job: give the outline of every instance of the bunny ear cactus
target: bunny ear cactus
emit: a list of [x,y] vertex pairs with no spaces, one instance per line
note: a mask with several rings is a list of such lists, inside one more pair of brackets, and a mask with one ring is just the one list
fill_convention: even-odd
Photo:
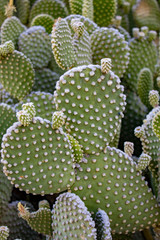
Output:
[[29,212],[27,207],[23,206],[20,202],[18,204],[19,216],[23,218],[23,219],[27,221],[28,225],[37,232],[45,235],[52,236],[52,230],[51,223],[52,225],[51,211],[49,205],[50,204],[46,201],[44,200],[40,202],[39,203],[39,209],[36,211],[31,213]]
[[34,104],[35,108],[36,111],[39,117],[46,119],[50,121],[52,120],[52,117],[53,113],[56,109],[55,110],[54,96],[52,94],[38,91],[39,92],[32,92],[23,99],[24,100],[20,102],[15,105],[16,112],[17,111],[21,110],[23,104],[29,103],[32,102]]
[[24,54],[18,51],[14,50],[13,43],[9,41],[2,45],[0,45],[0,82],[3,86],[4,89],[11,95],[19,100],[21,100],[31,91],[34,81],[34,77],[35,75],[32,63],[31,62]]
[[122,77],[126,70],[129,63],[129,49],[128,44],[125,40],[123,35],[116,29],[112,28],[99,28],[92,33],[91,38],[91,47],[93,54],[92,53],[93,63],[96,64],[100,64],[100,60],[103,58],[111,58],[112,62],[112,70],[117,76]]
[[71,193],[67,192],[62,194],[58,197],[57,198],[55,204],[53,205],[52,216],[52,220],[53,238],[56,240],[70,239],[75,240],[76,238],[79,239],[96,240],[96,233],[95,224],[91,216],[91,215],[80,198],[73,193]]
[[[72,149],[69,141],[66,135],[61,128],[54,130],[51,125],[51,122],[45,119],[38,117],[34,117],[28,126],[23,126],[23,121],[14,123],[7,131],[3,137],[2,150],[2,161],[4,165],[4,172],[13,185],[14,183],[16,187],[29,193],[45,195],[43,194],[53,194],[57,192],[60,192],[69,188],[73,185],[75,178]],[[32,146],[32,151],[30,150],[29,146]]]
[[84,153],[94,154],[104,149],[114,138],[119,128],[125,107],[125,96],[123,93],[123,86],[120,85],[120,79],[111,71],[106,73],[102,73],[101,66],[97,65],[90,65],[86,66],[81,66],[74,68],[70,70],[60,77],[60,79],[57,83],[56,87],[56,91],[54,92],[56,108],[58,110],[62,110],[66,118],[66,127],[71,135],[80,142],[78,143],[83,146]]
[[5,11],[5,6],[7,5],[8,1],[9,0],[1,0],[0,3],[0,27],[6,18]]
[[[33,26],[35,27],[31,27],[22,33],[19,37],[18,46],[19,46],[19,50],[25,54],[31,61],[33,64],[34,68],[41,68],[46,67],[51,59],[51,55],[52,53],[51,49],[50,38],[48,34],[46,32],[44,27],[40,26]],[[38,41],[38,46],[37,44]]]
[[62,1],[58,0],[39,0],[35,2],[35,3],[32,7],[30,13],[30,18],[29,16],[30,23],[34,17],[40,14],[46,14],[50,15],[55,19],[59,18],[57,17],[62,17],[62,18],[67,16],[68,15],[68,11],[65,5]]
[[84,24],[77,19],[73,19],[71,23],[71,26],[75,33],[72,37],[72,35],[71,30],[66,20],[64,19],[59,18],[55,24],[52,31],[52,49],[57,63],[62,69],[67,70],[75,66],[79,65],[83,65],[91,63],[91,52],[90,39],[89,35],[85,29],[84,28]]
[[121,16],[116,16],[114,20],[113,21],[112,26],[117,29],[118,29],[119,32],[123,35],[124,35],[125,40],[128,42],[130,41],[131,37],[127,30],[121,26],[122,18]]
[[126,154],[120,150],[107,146],[105,153],[101,152],[98,156],[94,155],[86,156],[76,170],[76,179],[75,184],[71,187],[71,191],[79,196],[84,202],[89,211],[97,212],[99,207],[107,213],[110,219],[112,233],[126,234],[140,230],[140,231],[159,221],[159,213],[158,204],[152,194],[151,189],[149,189],[144,179],[136,169],[136,165],[132,159]]
[[109,218],[106,212],[100,209],[99,209],[96,214],[94,218],[95,224],[97,231],[97,240],[112,240],[110,224]]
[[93,0],[83,0],[82,13],[83,16],[88,18],[92,20],[93,20],[94,11],[93,6]]
[[141,27],[142,26],[147,26],[151,29],[156,30],[160,30],[160,9],[158,4],[156,0],[140,0],[142,1],[137,1],[136,5],[133,6],[133,13],[134,19],[137,25]]
[[16,13],[17,16],[23,24],[27,24],[29,15],[30,7],[30,0],[17,0],[15,1]]
[[32,19],[31,26],[43,26],[48,34],[50,34],[52,30],[52,27],[54,23],[54,18],[51,16],[47,14],[40,14],[36,16]]
[[152,123],[152,127],[153,131],[160,140],[160,111],[158,112],[157,112],[153,119]]
[[149,102],[149,93],[153,88],[153,75],[150,69],[148,68],[144,68],[139,72],[138,76],[138,80],[137,87],[138,94],[140,98],[144,105],[146,105],[150,110],[151,106]]
[[18,39],[21,33],[26,30],[26,25],[25,27],[17,17],[13,16],[14,17],[8,18],[3,22],[3,23],[1,27],[1,40],[2,44],[6,42],[11,40],[14,44],[16,49],[18,46]]
[[135,92],[137,91],[137,87],[138,75],[142,68],[149,68],[152,73],[153,74],[155,70],[155,66],[157,62],[157,49],[155,44],[153,41],[156,37],[156,33],[155,31],[153,35],[151,31],[147,33],[140,31],[136,28],[134,28],[133,31],[133,36],[134,36],[129,43],[130,53],[130,59],[127,70],[126,71],[124,75],[124,81],[127,85],[128,89]]

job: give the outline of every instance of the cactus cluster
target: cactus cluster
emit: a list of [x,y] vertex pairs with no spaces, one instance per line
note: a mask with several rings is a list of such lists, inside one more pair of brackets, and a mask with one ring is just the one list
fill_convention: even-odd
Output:
[[0,0],[0,145],[0,239],[5,240],[62,240],[66,239],[103,240],[143,240],[145,235],[145,240],[157,238],[160,221],[160,109],[159,103],[160,83],[160,37],[158,32],[160,28],[160,2],[155,0],[16,0]]

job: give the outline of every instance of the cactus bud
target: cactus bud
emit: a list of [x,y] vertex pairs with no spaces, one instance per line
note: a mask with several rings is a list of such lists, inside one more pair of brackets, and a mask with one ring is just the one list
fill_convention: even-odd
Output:
[[110,71],[112,66],[111,61],[111,59],[109,58],[104,58],[102,59],[101,60],[101,69],[102,73],[106,73],[106,74]]
[[151,158],[148,154],[142,153],[139,158],[137,164],[136,168],[137,168],[138,171],[143,170],[148,166],[151,160]]
[[52,120],[52,127],[53,129],[57,129],[63,126],[61,125],[64,125],[65,121],[64,113],[61,111],[57,111],[53,113]]
[[124,152],[127,154],[129,154],[127,155],[131,157],[134,151],[134,143],[130,142],[125,142],[124,145]]
[[159,95],[158,91],[154,90],[151,90],[149,93],[149,99],[150,105],[154,108],[158,106],[159,104]]

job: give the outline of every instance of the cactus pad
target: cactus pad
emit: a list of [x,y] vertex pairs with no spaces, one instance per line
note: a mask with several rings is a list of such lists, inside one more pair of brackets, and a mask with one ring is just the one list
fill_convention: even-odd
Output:
[[16,14],[17,16],[23,24],[27,24],[28,19],[29,15],[30,7],[30,0],[16,0],[15,3],[16,11],[17,9]]
[[0,82],[3,86],[5,90],[11,94],[14,97],[20,100],[21,100],[31,91],[34,81],[34,71],[33,66],[30,60],[22,53],[15,50],[13,53],[9,54],[5,58],[0,60]]
[[153,119],[152,123],[152,127],[153,131],[160,140],[160,111],[158,112],[157,112]]
[[52,30],[52,27],[54,22],[54,18],[51,16],[47,14],[40,14],[36,16],[35,16],[32,21],[31,24],[31,26],[43,26],[48,34],[50,34]]
[[9,235],[9,228],[5,226],[1,226],[0,229],[0,239],[3,240],[7,240],[7,239]]
[[14,44],[17,49],[19,35],[24,31],[26,30],[26,28],[20,21],[17,17],[13,16],[14,17],[8,18],[7,18],[3,23],[1,27],[1,42],[4,43],[7,41],[11,40]]
[[19,38],[18,44],[19,46],[19,50],[25,54],[30,59],[33,64],[34,68],[41,68],[46,67],[51,59],[51,55],[52,53],[51,49],[50,38],[48,34],[46,32],[44,27],[38,26],[33,26],[35,27],[31,27],[22,33]]
[[106,211],[110,219],[112,233],[119,233],[119,234],[138,231],[150,226],[158,221],[159,211],[157,203],[151,192],[144,180],[141,176],[139,172],[136,171],[136,166],[130,157],[118,149],[107,147],[105,153],[100,153],[99,156],[89,156],[84,159],[77,170],[76,179],[75,184],[71,187],[71,191],[78,195],[84,202],[89,211],[97,212],[99,206],[102,210]]
[[70,239],[73,240],[80,238],[78,239],[96,240],[96,233],[95,224],[92,218],[91,219],[91,215],[88,211],[83,202],[79,197],[72,193],[67,192],[69,193],[64,193],[59,196],[56,200],[56,202],[53,206],[52,214],[52,218],[53,238],[56,240]]
[[61,76],[59,81],[57,82],[56,89],[54,93],[56,106],[57,110],[62,110],[66,117],[66,122],[67,128],[71,133],[79,142],[83,147],[84,152],[90,153],[94,154],[105,148],[106,144],[108,144],[112,141],[118,130],[118,128],[121,123],[121,119],[123,116],[123,112],[125,108],[125,96],[123,93],[123,88],[120,84],[119,78],[111,71],[106,74],[101,74],[101,67],[97,65],[89,65],[87,66],[82,66],[72,69]]
[[[21,126],[19,122],[14,123],[7,131],[7,133],[3,136],[2,151],[2,155],[4,166],[4,171],[8,178],[15,186],[28,193],[39,194],[43,195],[46,194],[51,194],[65,190],[71,186],[74,182],[75,175],[74,174],[73,161],[72,163],[73,157],[72,152],[68,140],[67,136],[60,130],[53,130],[49,121],[39,117],[35,117],[28,127]],[[29,148],[30,145],[33,148]]]
[[111,58],[112,62],[112,70],[117,76],[122,77],[129,63],[129,51],[128,44],[125,40],[123,35],[116,29],[112,28],[99,28],[92,33],[91,38],[91,42],[93,54],[93,63],[96,64],[100,64],[100,60],[103,58]]

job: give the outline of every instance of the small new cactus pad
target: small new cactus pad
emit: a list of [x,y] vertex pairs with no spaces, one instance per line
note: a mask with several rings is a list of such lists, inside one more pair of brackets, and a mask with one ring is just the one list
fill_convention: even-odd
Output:
[[54,18],[51,16],[47,14],[40,14],[36,16],[35,16],[32,21],[31,24],[31,26],[43,26],[48,34],[50,34],[51,33],[54,22]]
[[97,212],[98,208],[100,208],[106,212],[110,219],[112,233],[119,233],[119,234],[138,231],[146,228],[159,221],[159,209],[156,200],[144,179],[136,169],[136,165],[132,159],[126,154],[120,150],[115,148],[111,148],[108,146],[105,152],[101,152],[98,156],[94,155],[87,156],[76,170],[76,179],[75,184],[71,187],[71,191],[78,195],[84,202],[89,211]]
[[138,171],[143,170],[148,166],[151,160],[151,158],[148,154],[142,153],[138,159],[137,163],[136,168]]
[[15,49],[14,45],[12,41],[8,41],[4,43],[5,44],[0,45],[0,59],[1,59],[5,58],[8,54],[14,53],[13,52]]
[[148,68],[143,68],[138,75],[138,79],[137,88],[138,94],[140,98],[144,105],[146,105],[149,109],[151,106],[149,102],[149,93],[153,88],[153,76],[151,70]]
[[77,196],[73,193],[71,193],[67,192],[62,194],[58,197],[57,198],[55,203],[53,206],[52,214],[52,218],[53,238],[56,240],[73,239],[71,240],[79,239],[96,240],[96,233],[95,224],[91,216],[91,215],[85,206],[83,201]]
[[63,126],[65,122],[65,120],[64,113],[61,111],[57,111],[53,113],[52,120],[52,127],[53,129],[57,129]]
[[35,75],[34,71],[33,66],[29,58],[27,58],[24,54],[16,50],[12,52],[14,53],[9,54],[4,58],[0,60],[0,82],[3,86],[4,89],[11,94],[11,95],[19,100],[22,100],[31,90],[34,83],[34,75]]
[[130,142],[124,142],[124,151],[127,155],[131,157],[133,155],[134,149],[134,143]]
[[7,240],[7,239],[9,235],[9,228],[6,226],[0,226],[0,239],[3,240]]
[[[0,225],[8,226],[9,230],[9,238],[6,240],[22,239],[39,240],[39,238],[38,233],[32,230],[25,220],[19,217],[18,213],[17,204],[18,206],[18,201],[14,201],[14,202],[8,204],[8,206],[6,209],[5,213],[0,219]],[[21,201],[21,203],[27,207],[32,211],[34,211],[34,209],[31,203],[25,201]]]
[[52,71],[48,68],[45,68],[41,69],[37,69],[35,72],[35,82],[33,87],[33,91],[39,91],[49,93],[53,93],[53,92],[55,88],[56,83],[59,79],[59,74],[56,74],[58,73]]
[[155,66],[157,62],[157,51],[155,43],[151,40],[150,42],[149,37],[149,33],[145,35],[143,31],[143,37],[139,37],[139,33],[138,36],[133,38],[129,41],[130,55],[130,60],[128,66],[124,75],[124,79],[127,84],[127,86],[130,90],[135,91],[137,91],[137,87],[138,75],[142,68],[149,68],[153,74],[155,70]]
[[74,50],[74,48],[72,42],[71,31],[68,24],[65,19],[61,19],[59,18],[53,27],[52,34],[52,41],[51,39],[52,45],[52,49],[57,63],[63,70],[68,69],[76,65],[76,56]]
[[79,142],[72,136],[69,134],[67,134],[67,136],[70,142],[72,149],[72,150],[74,157],[75,162],[77,163],[81,161],[83,157],[83,153],[82,146],[80,146]]
[[128,44],[125,40],[123,35],[116,29],[112,28],[99,28],[92,33],[91,38],[91,48],[93,53],[92,58],[93,56],[93,63],[96,64],[100,64],[100,60],[103,58],[111,58],[112,62],[112,70],[117,76],[122,77],[129,63],[129,51]]
[[23,99],[24,100],[15,105],[16,112],[22,109],[22,106],[23,104],[32,102],[34,104],[37,115],[41,117],[42,118],[48,119],[50,121],[52,120],[52,116],[56,109],[55,108],[54,98],[52,94],[43,92],[31,92],[31,94],[27,95],[27,97]]
[[30,0],[15,0],[16,14],[17,16],[23,24],[27,24],[28,19],[29,15],[30,7]]
[[65,18],[69,25],[71,25],[72,18],[73,19],[77,19],[84,24],[86,31],[90,34],[98,28],[99,28],[98,25],[89,19],[83,16],[79,15],[70,15]]
[[97,240],[112,240],[110,224],[109,218],[107,214],[104,210],[99,209],[95,215],[94,219],[96,228],[97,230]]
[[22,105],[22,109],[28,113],[31,119],[34,117],[35,117],[36,113],[35,107],[33,103],[31,102],[29,103],[27,103]]
[[12,107],[7,104],[3,103],[0,103],[0,143],[1,145],[1,141],[3,136],[8,128],[9,127],[17,120],[16,116],[16,112],[15,111]]
[[123,87],[120,83],[120,79],[111,71],[106,74],[102,74],[101,70],[101,66],[97,65],[89,65],[87,66],[81,66],[74,68],[70,70],[60,77],[60,79],[57,83],[56,87],[56,91],[54,92],[56,108],[58,110],[62,110],[66,117],[66,127],[70,132],[72,136],[76,138],[83,147],[84,153],[89,153],[94,154],[105,148],[106,144],[109,144],[114,138],[119,128],[125,107],[125,96],[123,93]]
[[155,30],[159,30],[160,28],[160,9],[157,1],[155,0],[140,0],[142,1],[137,1],[137,3],[133,8],[133,13],[134,19],[137,25],[140,26],[147,26],[151,29]]
[[23,206],[20,202],[18,204],[19,216],[26,220],[30,227],[37,232],[42,234],[52,236],[52,230],[51,223],[52,225],[51,211],[49,205],[50,204],[45,204],[45,207],[43,203],[43,202],[47,203],[49,203],[45,200],[42,201],[42,206],[39,206],[39,208],[37,211],[30,213],[27,207]]
[[154,108],[158,107],[159,103],[159,92],[156,90],[151,90],[149,93],[149,101],[150,105]]
[[30,123],[32,119],[26,111],[22,110],[22,111],[17,112],[17,115],[16,113],[18,121],[24,126],[29,126]]
[[13,16],[14,17],[8,18],[3,22],[3,23],[1,27],[1,40],[2,44],[6,42],[7,41],[11,40],[14,44],[17,49],[19,35],[24,31],[26,30],[26,28],[20,21],[17,17]]
[[34,17],[40,14],[46,14],[50,15],[55,19],[57,19],[59,17],[66,17],[68,15],[68,11],[65,5],[62,1],[58,0],[39,0],[35,2],[35,3],[31,9],[30,14],[30,23]]
[[160,140],[160,111],[156,113],[152,121],[152,127],[153,131]]
[[111,59],[109,58],[104,58],[102,59],[101,60],[101,69],[102,73],[107,73],[111,70],[112,66]]
[[39,117],[35,117],[32,121],[28,127],[22,126],[21,127],[21,123],[17,122],[12,125],[7,131],[3,137],[2,150],[2,155],[4,167],[4,172],[12,183],[16,187],[29,193],[45,195],[43,194],[52,194],[65,190],[71,186],[74,182],[75,176],[74,172],[73,157],[72,150],[67,137],[61,129],[55,130],[52,129],[51,124],[48,120]]
[[46,32],[44,27],[40,26],[35,26],[31,27],[25,31],[20,35],[18,43],[19,49],[22,52],[30,59],[33,64],[34,68],[41,68],[46,67],[51,59],[52,52],[51,47],[50,40],[50,36]]

